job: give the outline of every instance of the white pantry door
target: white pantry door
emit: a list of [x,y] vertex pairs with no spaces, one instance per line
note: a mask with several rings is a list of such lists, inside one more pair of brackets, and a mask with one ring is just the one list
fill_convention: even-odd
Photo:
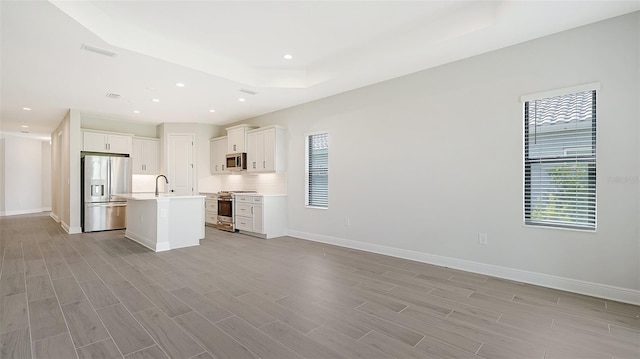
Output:
[[168,159],[167,163],[168,167],[168,177],[170,190],[182,194],[192,194],[195,187],[194,182],[193,150],[194,138],[194,134],[168,134],[168,150],[167,148]]

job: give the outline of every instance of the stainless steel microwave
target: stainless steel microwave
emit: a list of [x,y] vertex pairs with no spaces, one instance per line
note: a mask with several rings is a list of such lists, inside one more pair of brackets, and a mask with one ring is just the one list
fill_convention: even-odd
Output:
[[230,171],[241,171],[247,169],[247,163],[246,153],[233,153],[226,155],[226,169]]

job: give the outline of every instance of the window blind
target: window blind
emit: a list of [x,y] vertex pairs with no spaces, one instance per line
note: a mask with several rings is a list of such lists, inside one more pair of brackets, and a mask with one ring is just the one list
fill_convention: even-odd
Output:
[[524,206],[525,224],[594,230],[596,226],[596,90],[527,101],[524,105],[524,165]]
[[328,208],[328,174],[329,170],[328,165],[328,133],[312,134],[307,137],[307,201],[306,205],[314,207]]

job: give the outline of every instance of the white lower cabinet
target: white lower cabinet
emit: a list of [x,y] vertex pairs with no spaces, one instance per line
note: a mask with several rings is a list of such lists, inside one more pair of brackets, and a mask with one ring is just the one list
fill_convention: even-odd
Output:
[[206,193],[201,193],[201,195],[206,195],[205,202],[205,225],[215,226],[217,223],[217,206],[218,198],[216,194]]
[[287,235],[287,197],[284,195],[243,195],[234,195],[234,207],[235,227],[241,232],[267,239]]

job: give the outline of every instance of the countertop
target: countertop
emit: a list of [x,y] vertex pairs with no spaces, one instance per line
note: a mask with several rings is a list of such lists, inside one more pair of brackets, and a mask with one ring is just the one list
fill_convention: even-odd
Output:
[[[287,196],[287,194],[275,194],[255,193],[235,193],[232,195],[237,196],[259,196],[268,197],[283,196]],[[202,192],[200,192],[201,195],[206,196],[218,196],[218,193]]]
[[288,196],[285,194],[273,194],[255,193],[236,193],[238,194],[233,194],[235,197],[240,196],[254,196],[269,197],[273,197]]
[[184,195],[169,193],[161,193],[157,196],[153,193],[125,193],[121,194],[117,194],[113,196],[129,200],[146,200],[169,199],[176,198],[174,199],[195,198],[204,198],[207,196],[201,195]]

